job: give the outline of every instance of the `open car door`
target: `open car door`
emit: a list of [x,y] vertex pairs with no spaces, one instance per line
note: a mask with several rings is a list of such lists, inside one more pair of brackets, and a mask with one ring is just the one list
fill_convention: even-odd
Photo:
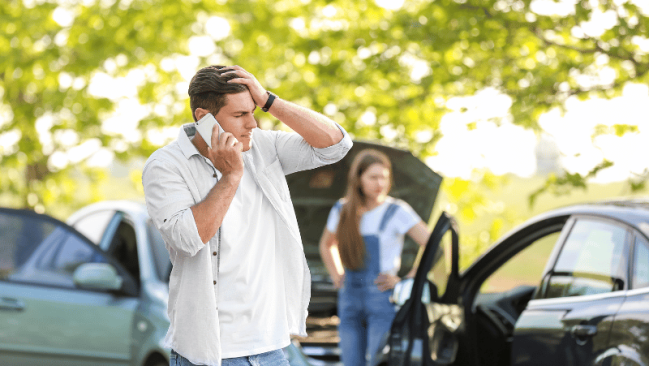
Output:
[[458,261],[459,244],[457,226],[452,217],[442,213],[430,237],[425,249],[417,272],[409,299],[402,305],[393,322],[387,342],[387,364],[407,366],[430,365],[443,365],[452,363],[455,359],[458,349],[458,342],[455,333],[462,322],[462,310],[457,304],[459,276]]

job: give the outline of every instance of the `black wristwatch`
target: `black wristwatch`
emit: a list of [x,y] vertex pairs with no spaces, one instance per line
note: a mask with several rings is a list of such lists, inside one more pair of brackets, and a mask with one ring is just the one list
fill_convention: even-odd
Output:
[[262,108],[262,111],[267,112],[277,97],[275,94],[269,91],[266,91],[269,96],[266,103],[265,104]]

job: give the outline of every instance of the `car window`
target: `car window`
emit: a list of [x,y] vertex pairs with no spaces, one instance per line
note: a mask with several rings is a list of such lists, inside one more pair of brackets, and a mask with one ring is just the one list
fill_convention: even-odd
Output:
[[551,298],[587,295],[605,293],[623,289],[627,267],[626,260],[628,253],[627,230],[621,226],[600,220],[580,219],[575,223],[562,248],[549,280],[545,298]]
[[40,243],[54,231],[55,225],[49,222],[35,222],[20,216],[12,215],[5,212],[0,212],[0,233],[2,240],[0,243],[0,279],[4,280],[7,279],[29,259]]
[[452,270],[452,236],[451,231],[447,231],[443,236],[437,251],[433,260],[433,264],[427,276],[428,280],[436,286],[438,298],[441,298],[445,293],[449,277]]
[[107,227],[115,213],[113,210],[105,210],[90,214],[78,220],[71,225],[98,246]]
[[19,215],[4,212],[0,214],[0,235],[3,239],[0,245],[0,279],[15,282],[25,282],[74,288],[73,274],[77,267],[84,263],[105,263],[104,257],[82,237],[63,224],[52,220],[48,220],[39,215],[23,214]]
[[152,220],[147,220],[147,230],[149,241],[153,255],[154,260],[156,267],[156,271],[160,279],[164,281],[168,280],[168,274],[170,273],[171,265],[168,250],[167,250],[163,239],[159,231],[154,226]]
[[559,237],[562,232],[556,232],[539,238],[515,255],[488,277],[482,285],[480,289],[480,293],[497,293],[507,291],[520,286],[539,286],[541,281],[546,264]]
[[107,252],[120,263],[135,280],[139,283],[140,275],[139,260],[136,235],[135,231],[132,225],[125,220],[121,220],[118,225],[112,238],[109,238],[111,241]]
[[640,288],[649,287],[649,244],[643,237],[636,236],[634,256],[633,275],[633,288]]

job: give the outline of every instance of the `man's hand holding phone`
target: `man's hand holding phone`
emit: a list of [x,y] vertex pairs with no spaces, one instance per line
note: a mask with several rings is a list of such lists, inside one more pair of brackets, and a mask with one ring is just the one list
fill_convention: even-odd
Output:
[[223,132],[219,134],[218,130],[218,126],[215,125],[213,129],[212,138],[212,149],[208,148],[209,157],[216,169],[217,169],[225,176],[233,174],[240,179],[243,175],[244,167],[242,154],[243,148],[243,144],[236,139],[231,133]]
[[[216,169],[220,171],[224,177],[231,175],[239,179],[242,177],[244,167],[242,154],[243,148],[243,144],[236,139],[231,133],[225,132],[211,114],[208,114],[197,123],[197,130],[208,146],[207,145],[206,154]],[[206,137],[209,125],[213,125],[211,129],[211,133],[209,137],[209,143]]]

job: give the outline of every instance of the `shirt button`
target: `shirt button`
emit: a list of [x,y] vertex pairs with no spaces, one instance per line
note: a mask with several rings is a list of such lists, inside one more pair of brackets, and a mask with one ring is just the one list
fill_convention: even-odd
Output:
[[215,281],[214,279],[213,284],[216,285],[216,280]]
[[214,253],[213,251],[213,255],[216,256],[217,254],[216,250]]

